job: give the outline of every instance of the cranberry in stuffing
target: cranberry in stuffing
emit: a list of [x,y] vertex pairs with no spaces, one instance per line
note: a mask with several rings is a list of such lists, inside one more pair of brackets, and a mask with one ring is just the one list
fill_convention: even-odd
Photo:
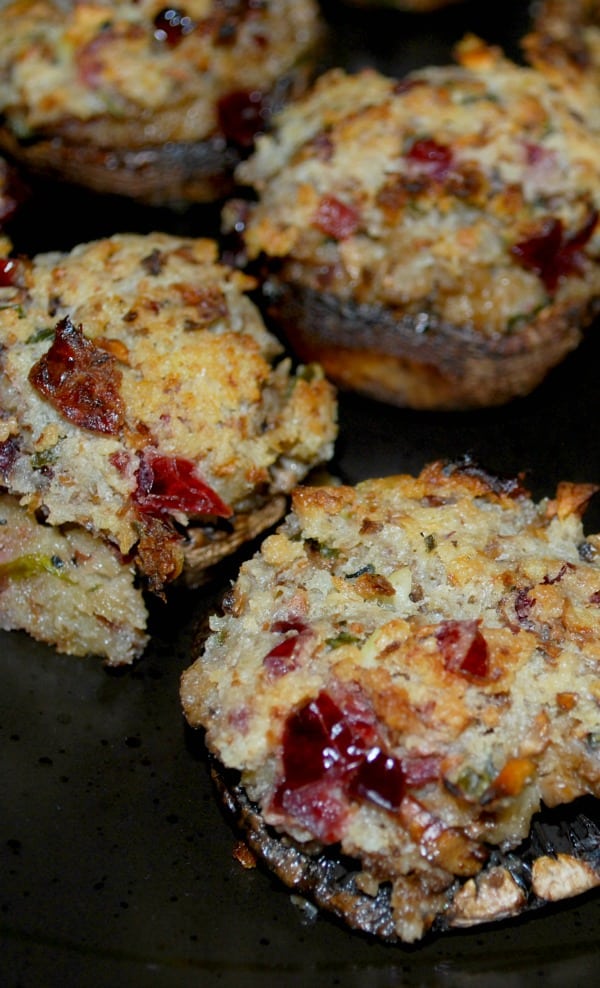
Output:
[[405,774],[401,760],[385,752],[369,714],[358,705],[349,702],[347,709],[342,709],[325,690],[288,717],[282,739],[282,777],[274,799],[274,806],[290,814],[321,840],[330,843],[339,839],[345,816],[344,807],[349,799],[367,800],[392,811],[399,808],[405,789]]
[[17,262],[13,259],[0,259],[0,287],[9,287],[14,285],[17,273]]
[[103,434],[118,435],[124,425],[124,405],[119,391],[121,376],[114,357],[85,337],[81,326],[77,327],[66,317],[57,324],[53,342],[48,351],[32,367],[29,374],[29,382],[66,419],[80,428]]
[[436,632],[436,639],[443,656],[445,666],[449,671],[457,672],[478,678],[485,678],[489,673],[488,650],[486,641],[479,629],[477,620],[448,620],[441,622]]
[[165,515],[180,511],[188,514],[201,515],[212,515],[226,518],[232,515],[232,510],[209,485],[205,483],[199,475],[193,462],[181,457],[162,455],[145,451],[140,456],[140,463],[137,473],[137,489],[134,496],[140,509],[150,515]]
[[269,111],[264,94],[258,90],[248,91],[244,89],[227,94],[218,101],[218,116],[220,128],[227,140],[243,148],[251,148],[257,134],[264,130],[269,118]]
[[408,161],[413,168],[435,179],[442,180],[448,173],[452,165],[453,157],[451,149],[445,145],[443,145],[432,139],[418,139],[412,145],[406,155]]
[[581,274],[583,269],[583,249],[593,235],[598,218],[598,212],[593,210],[581,228],[569,237],[566,233],[562,221],[555,218],[547,218],[542,224],[538,233],[513,245],[510,252],[523,267],[534,272],[542,281],[548,292],[553,293],[557,288],[561,277],[576,274]]
[[313,223],[323,233],[336,240],[342,240],[354,235],[359,224],[359,213],[352,207],[342,202],[334,196],[326,195],[321,198]]

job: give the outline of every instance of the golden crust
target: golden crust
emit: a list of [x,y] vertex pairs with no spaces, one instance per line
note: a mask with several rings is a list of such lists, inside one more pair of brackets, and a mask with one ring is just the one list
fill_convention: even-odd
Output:
[[[598,666],[600,659],[600,567],[597,536],[584,537],[580,512],[598,487],[562,485],[555,499],[534,503],[519,482],[493,478],[468,460],[458,464],[431,463],[418,477],[400,476],[365,481],[354,487],[300,487],[293,495],[293,513],[242,568],[222,614],[211,619],[211,632],[182,678],[181,698],[189,724],[204,727],[209,750],[226,769],[235,771],[265,826],[286,837],[305,864],[313,851],[336,861],[340,854],[353,859],[364,888],[388,887],[394,937],[416,941],[436,922],[466,925],[517,913],[525,906],[509,867],[494,871],[498,848],[508,855],[526,840],[535,812],[600,792],[597,728]],[[565,884],[565,894],[575,894],[599,872],[592,860],[590,872]],[[534,894],[543,898],[542,870]]]
[[598,110],[598,95],[600,84],[600,6],[596,0],[545,0],[535,5],[535,16],[532,30],[523,40],[523,50],[530,63],[548,79],[563,95],[594,131],[600,129],[600,116]]
[[51,642],[58,651],[77,656],[96,654],[113,666],[128,664],[143,652],[148,640],[146,630],[147,612],[136,582],[135,568],[131,562],[126,563],[108,545],[77,526],[59,528],[42,524],[20,505],[17,498],[0,493],[0,626],[3,630],[26,629],[30,635],[43,642]]
[[239,209],[233,200],[225,211],[225,228],[244,221],[244,244],[249,259],[267,263],[267,301],[301,353],[319,353],[333,381],[402,404],[446,408],[497,404],[528,392],[575,346],[597,310],[600,285],[597,224],[600,189],[597,179],[598,140],[540,72],[515,65],[474,38],[466,38],[458,49],[460,65],[418,70],[399,83],[368,69],[352,76],[335,69],[321,78],[307,96],[277,116],[272,134],[260,138],[254,155],[237,169],[238,179],[255,188],[259,202]]
[[[79,0],[66,6],[56,0],[16,0],[3,10],[4,26],[0,43],[0,146],[31,168],[105,192],[127,194],[146,201],[206,200],[222,195],[230,182],[233,166],[276,106],[306,86],[311,62],[323,34],[317,5],[310,0],[273,5],[225,4],[217,0],[190,0],[180,15],[175,9],[169,21],[159,0],[119,3]],[[249,130],[249,110],[253,110],[254,128]]]
[[199,580],[201,571],[254,535],[282,513],[281,498],[316,465],[330,458],[336,430],[335,394],[318,367],[293,369],[245,292],[254,282],[218,262],[216,244],[207,240],[156,234],[122,234],[80,246],[68,254],[54,253],[16,261],[12,283],[1,289],[0,330],[2,361],[0,437],[4,486],[51,526],[78,525],[112,544],[121,555],[133,559],[140,573],[157,592],[188,564],[190,580]]

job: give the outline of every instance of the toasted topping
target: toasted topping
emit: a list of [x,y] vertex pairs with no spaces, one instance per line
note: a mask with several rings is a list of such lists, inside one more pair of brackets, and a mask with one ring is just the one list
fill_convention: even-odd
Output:
[[155,233],[147,236],[124,234],[80,246],[68,254],[55,253],[4,264],[5,282],[0,310],[1,401],[0,482],[32,515],[55,527],[80,526],[108,543],[136,567],[146,586],[158,593],[182,573],[190,545],[195,566],[205,568],[252,537],[284,510],[282,498],[315,466],[330,457],[336,430],[335,394],[318,366],[293,369],[246,294],[255,281],[217,262],[214,242]]
[[600,565],[595,553],[582,553],[581,489],[563,488],[560,516],[548,499],[535,504],[519,481],[501,480],[467,462],[430,464],[416,477],[389,477],[349,486],[299,488],[293,498],[293,512],[253,559],[243,565],[223,616],[214,616],[204,649],[182,678],[182,702],[190,724],[204,726],[209,748],[224,765],[240,771],[243,784],[269,824],[312,854],[313,845],[337,845],[372,880],[389,885],[396,932],[402,939],[418,939],[453,900],[455,925],[477,921],[477,915],[518,908],[510,882],[499,868],[497,897],[494,901],[493,848],[515,849],[527,835],[534,812],[587,794],[600,795],[600,719],[598,713],[600,645]]

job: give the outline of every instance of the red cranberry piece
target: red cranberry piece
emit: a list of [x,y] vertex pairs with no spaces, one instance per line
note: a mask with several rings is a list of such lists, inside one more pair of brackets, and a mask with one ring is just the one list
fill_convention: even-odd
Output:
[[561,277],[581,273],[583,260],[582,251],[594,232],[598,218],[598,212],[593,210],[581,228],[570,237],[566,235],[562,221],[555,218],[547,218],[542,224],[538,233],[513,245],[510,253],[525,268],[534,272],[542,281],[549,293],[555,292]]
[[[401,761],[385,752],[378,740],[375,728],[362,708],[350,700],[345,711],[324,691],[289,716],[284,730],[282,749],[283,772],[282,779],[274,798],[274,806],[286,810],[323,840],[323,818],[329,821],[329,840],[337,839],[344,815],[341,810],[346,799],[369,800],[389,810],[397,809],[404,795],[405,775]],[[336,820],[337,831],[331,820]]]
[[555,576],[551,577],[547,573],[541,582],[546,585],[549,585],[560,582],[568,570],[574,569],[573,564],[569,563],[563,563],[558,571]]
[[17,260],[12,259],[0,259],[0,287],[9,287],[15,284],[18,268]]
[[297,789],[289,789],[282,792],[279,807],[316,838],[325,844],[333,844],[342,837],[343,825],[347,815],[347,804],[340,790],[332,787],[329,780],[321,780]]
[[351,781],[350,788],[350,794],[377,804],[388,810],[398,809],[402,800],[405,790],[406,777],[400,760],[387,754],[380,749],[376,747],[369,751],[364,759],[359,765]]
[[419,139],[413,143],[406,156],[411,165],[433,178],[442,179],[446,176],[452,165],[453,156],[450,148],[432,139]]
[[336,240],[343,240],[353,235],[357,230],[360,218],[358,212],[352,207],[342,202],[334,196],[326,195],[321,198],[313,223],[323,233]]
[[298,618],[291,617],[279,619],[273,622],[270,627],[270,631],[277,633],[277,632],[284,633],[291,631],[297,632],[299,634],[307,630],[307,626],[305,622]]
[[428,755],[413,755],[402,758],[402,766],[405,774],[406,784],[407,788],[419,788],[427,784],[440,779],[442,772],[442,759],[440,755],[434,754]]
[[438,627],[436,634],[437,643],[442,652],[446,668],[454,672],[458,672],[478,678],[485,678],[489,671],[489,660],[487,642],[479,630],[477,621],[448,620],[441,623]]
[[110,435],[119,435],[124,421],[124,405],[119,391],[121,374],[112,355],[101,349],[84,336],[82,326],[76,327],[67,316],[57,324],[53,342],[48,351],[32,367],[29,374],[29,380],[33,387],[69,421],[79,427],[93,432]]
[[0,443],[0,477],[6,479],[12,470],[17,458],[19,448],[17,440],[12,437]]
[[520,622],[528,620],[530,612],[536,602],[534,598],[531,597],[528,590],[524,588],[520,588],[516,593],[514,606],[516,615]]
[[259,90],[240,90],[229,93],[218,101],[218,114],[219,126],[227,140],[243,148],[251,148],[258,133],[263,132],[269,120],[269,110],[265,95]]
[[291,633],[272,648],[263,659],[263,665],[271,678],[279,678],[296,668],[296,651],[299,640],[307,632],[308,628],[304,621],[291,617],[277,620],[271,624],[270,631],[277,633]]
[[285,729],[283,741],[283,755],[284,787],[290,789],[295,789],[321,779],[334,768],[345,770],[348,750],[352,748],[353,738],[342,712],[327,693],[322,692],[318,697],[312,700],[289,717]]
[[278,678],[286,674],[296,668],[296,664],[294,656],[299,635],[293,635],[282,640],[269,651],[263,660],[263,666],[271,678]]
[[178,511],[192,514],[228,517],[232,514],[232,509],[224,503],[217,493],[199,477],[193,462],[181,457],[160,455],[146,451],[140,455],[140,465],[137,472],[137,489],[134,497],[141,510],[152,515],[171,514]]

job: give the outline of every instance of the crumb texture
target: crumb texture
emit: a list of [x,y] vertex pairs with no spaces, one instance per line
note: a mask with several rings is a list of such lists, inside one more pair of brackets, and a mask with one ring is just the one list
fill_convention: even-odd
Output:
[[[421,937],[464,884],[479,877],[495,847],[505,852],[525,839],[534,813],[599,791],[600,538],[584,535],[581,514],[595,487],[561,483],[555,497],[535,503],[519,483],[497,480],[467,461],[456,464],[431,463],[418,477],[400,476],[366,481],[354,487],[302,488],[294,495],[292,514],[242,571],[198,658],[183,676],[181,696],[189,723],[205,727],[208,747],[225,766],[241,771],[242,783],[268,823],[306,849],[335,846],[360,863],[363,886],[375,894],[381,883],[390,883],[396,934],[408,942]],[[466,885],[455,907],[463,923],[517,911],[523,898],[509,873],[487,869],[484,882]]]

